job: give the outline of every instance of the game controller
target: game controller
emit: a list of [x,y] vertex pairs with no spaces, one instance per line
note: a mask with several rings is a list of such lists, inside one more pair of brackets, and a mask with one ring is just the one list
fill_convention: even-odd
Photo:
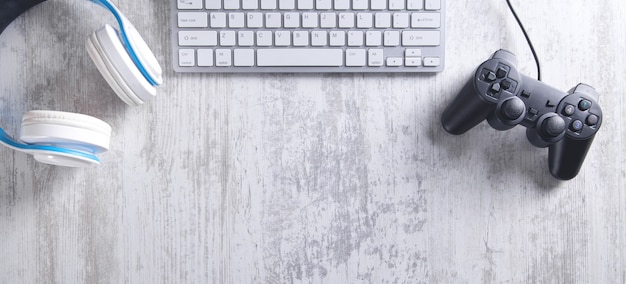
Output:
[[578,174],[594,138],[602,123],[602,113],[598,100],[598,94],[592,87],[585,84],[579,84],[566,93],[556,89],[542,82],[518,72],[516,68],[517,62],[515,55],[505,50],[497,50],[493,56],[478,67],[475,74],[465,85],[458,95],[443,112],[442,119],[443,128],[451,134],[461,135],[486,119],[490,126],[498,130],[507,130],[519,125],[526,127],[526,135],[530,143],[541,148],[549,147],[549,168],[552,175],[558,179],[565,180],[572,179]]

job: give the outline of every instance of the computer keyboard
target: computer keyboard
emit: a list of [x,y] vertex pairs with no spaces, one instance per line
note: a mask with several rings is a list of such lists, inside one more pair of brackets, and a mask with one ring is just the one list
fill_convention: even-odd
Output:
[[443,71],[445,55],[445,0],[172,0],[172,38],[174,70],[178,72],[223,72],[227,73],[256,72],[437,72]]

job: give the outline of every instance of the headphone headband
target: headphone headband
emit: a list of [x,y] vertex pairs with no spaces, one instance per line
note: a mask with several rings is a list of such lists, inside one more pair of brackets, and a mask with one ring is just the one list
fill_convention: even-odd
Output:
[[[112,13],[117,21],[120,28],[120,36],[132,60],[138,68],[141,73],[150,84],[154,86],[160,85],[162,80],[160,77],[160,67],[155,70],[152,66],[158,65],[155,59],[141,57],[137,49],[145,49],[147,48],[141,39],[132,39],[131,33],[136,33],[134,27],[130,22],[112,3],[107,0],[88,0],[103,7]],[[0,2],[0,35],[11,22],[31,8],[47,0],[4,0]]]
[[[8,135],[0,127],[0,143],[12,149],[34,155],[35,160],[48,164],[72,167],[82,167],[100,163],[99,158],[94,155],[108,150],[111,130],[107,123],[98,119],[82,115],[49,111],[32,111],[23,116],[20,138],[15,139]],[[103,7],[113,14],[119,26],[119,31],[107,25],[92,33],[86,42],[87,52],[104,78],[119,97],[130,105],[139,105],[156,94],[155,86],[162,82],[162,70],[156,58],[148,46],[131,23],[110,0],[87,0]],[[16,19],[30,9],[47,0],[0,0],[0,34]]]
[[0,35],[9,24],[19,16],[24,13],[31,8],[47,0],[7,0],[3,1],[0,1]]

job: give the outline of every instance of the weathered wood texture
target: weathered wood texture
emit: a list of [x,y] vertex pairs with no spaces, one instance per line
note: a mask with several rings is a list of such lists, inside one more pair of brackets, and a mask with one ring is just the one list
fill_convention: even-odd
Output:
[[499,48],[508,48],[519,55],[519,69],[530,76],[536,74],[530,51],[503,1],[447,1],[447,70],[437,75],[219,74],[176,74],[172,71],[168,0],[115,1],[142,32],[165,69],[165,83],[156,99],[139,108],[126,107],[110,90],[85,53],[84,43],[89,33],[113,18],[88,1],[54,0],[39,5],[15,21],[0,38],[0,124],[8,132],[16,134],[22,113],[34,108],[79,112],[101,117],[115,128],[110,151],[102,156],[103,165],[86,169],[67,169],[39,164],[30,157],[2,147],[0,156],[0,283],[500,283],[504,282],[573,283],[626,283],[626,179],[625,174],[626,2],[588,0],[566,1],[514,1],[542,60],[544,81],[564,91],[583,81],[600,91],[605,120],[579,176],[568,182],[556,182],[547,171],[547,150],[530,146],[521,127],[499,133],[484,123],[462,136],[449,136],[440,126],[440,113],[479,64]]

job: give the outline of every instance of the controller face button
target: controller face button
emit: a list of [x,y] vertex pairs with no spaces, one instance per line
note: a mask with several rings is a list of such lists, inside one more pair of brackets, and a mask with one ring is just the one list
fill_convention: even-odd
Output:
[[528,92],[524,90],[521,92],[521,96],[525,98],[530,98],[531,94]]
[[568,104],[568,105],[565,106],[562,112],[562,114],[569,117],[575,113],[576,109],[573,105]]
[[596,115],[592,114],[588,116],[586,120],[587,125],[591,126],[595,126],[598,122],[599,121],[599,117]]
[[496,72],[496,74],[497,78],[501,79],[507,76],[507,71],[503,68],[501,67],[500,66]]
[[583,127],[583,123],[579,120],[575,120],[571,123],[570,128],[571,130],[575,132],[579,132],[581,131]]
[[581,111],[585,111],[591,108],[591,102],[588,100],[587,100],[584,99],[579,102],[578,106]]
[[501,85],[504,90],[508,90],[511,87],[512,83],[508,80],[504,79],[501,83]]
[[489,82],[492,82],[496,80],[497,78],[495,73],[490,71],[485,75],[485,80]]
[[501,87],[500,83],[495,83],[491,85],[490,90],[493,94],[496,94],[500,92],[501,88]]

